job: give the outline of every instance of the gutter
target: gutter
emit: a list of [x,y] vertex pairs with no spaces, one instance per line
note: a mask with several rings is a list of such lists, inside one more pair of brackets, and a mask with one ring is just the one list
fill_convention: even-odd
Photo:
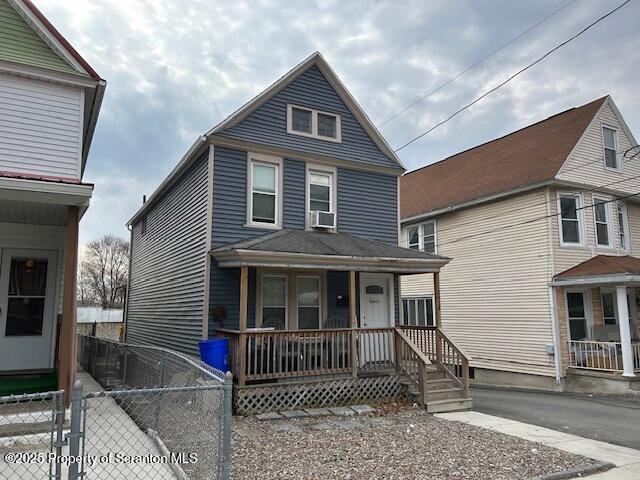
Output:
[[610,195],[619,196],[628,195],[628,192],[604,188],[593,185],[554,178],[535,183],[522,187],[482,197],[430,211],[407,217],[401,219],[402,226],[408,224],[435,217],[443,214],[457,211],[463,209],[498,200],[511,196],[549,186],[563,187],[577,189],[588,190]]
[[96,86],[89,119],[84,136],[84,140],[81,171],[81,179],[84,174],[88,155],[94,134],[106,87],[106,81],[101,79],[98,82]]

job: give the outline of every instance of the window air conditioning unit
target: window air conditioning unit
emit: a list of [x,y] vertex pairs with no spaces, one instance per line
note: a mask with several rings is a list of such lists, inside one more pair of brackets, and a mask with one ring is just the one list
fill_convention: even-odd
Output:
[[316,211],[311,211],[311,228],[334,229],[336,226],[336,214],[332,212]]

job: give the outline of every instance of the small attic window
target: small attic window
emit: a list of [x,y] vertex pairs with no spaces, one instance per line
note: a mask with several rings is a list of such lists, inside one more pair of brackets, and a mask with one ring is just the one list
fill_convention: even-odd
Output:
[[147,228],[147,219],[146,215],[142,217],[140,224],[140,229],[141,235],[145,235]]
[[287,104],[287,133],[340,143],[341,141],[341,119],[340,115],[290,104]]

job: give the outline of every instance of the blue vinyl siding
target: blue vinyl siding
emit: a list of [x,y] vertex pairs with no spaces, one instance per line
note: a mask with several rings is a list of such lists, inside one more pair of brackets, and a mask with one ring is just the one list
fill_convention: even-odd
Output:
[[[244,226],[246,222],[247,168],[247,152],[239,150],[220,147],[215,147],[214,173],[212,239],[213,249],[226,244],[273,232],[271,229],[248,228]],[[305,229],[305,184],[306,178],[305,163],[297,160],[285,159],[283,163],[283,228]]]
[[369,239],[394,245],[398,245],[397,200],[397,177],[388,175],[338,168],[337,174],[338,206],[337,211],[338,231]]
[[140,221],[132,225],[130,286],[127,301],[126,342],[157,345],[196,355],[202,332],[202,320],[204,301],[204,287],[206,239],[208,152],[204,152],[176,181],[146,213],[146,232],[142,235]]
[[[313,154],[319,154],[373,165],[397,168],[401,168],[396,162],[383,154],[362,127],[317,67],[313,66],[306,71],[269,100],[236,125],[219,133],[220,136]],[[342,133],[342,142],[338,143],[319,139],[310,138],[288,133],[286,121],[288,103],[341,115]]]
[[[239,299],[240,277],[240,269],[236,268],[232,269],[223,269],[217,268],[216,262],[212,260],[211,271],[211,286],[210,305],[209,332],[210,336],[214,336],[215,330],[221,327],[220,323],[214,320],[214,313],[217,307],[224,307],[227,316],[224,322],[224,328],[235,329],[239,329]],[[255,326],[255,298],[256,278],[255,269],[249,268],[248,312],[247,321],[247,326],[250,328]]]
[[300,229],[305,229],[305,214],[306,206],[305,202],[306,188],[306,163],[301,161],[288,159],[284,159],[283,186],[284,191],[283,208],[283,228]]

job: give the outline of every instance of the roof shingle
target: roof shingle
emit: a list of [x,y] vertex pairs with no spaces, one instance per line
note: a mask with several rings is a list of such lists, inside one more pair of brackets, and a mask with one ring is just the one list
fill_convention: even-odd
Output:
[[534,184],[555,177],[573,148],[597,112],[608,97],[603,97],[580,107],[573,108],[497,139],[449,157],[441,161],[401,176],[401,218],[407,218]]
[[598,255],[556,275],[555,279],[564,279],[569,278],[621,274],[640,274],[640,258],[628,256],[620,256]]

